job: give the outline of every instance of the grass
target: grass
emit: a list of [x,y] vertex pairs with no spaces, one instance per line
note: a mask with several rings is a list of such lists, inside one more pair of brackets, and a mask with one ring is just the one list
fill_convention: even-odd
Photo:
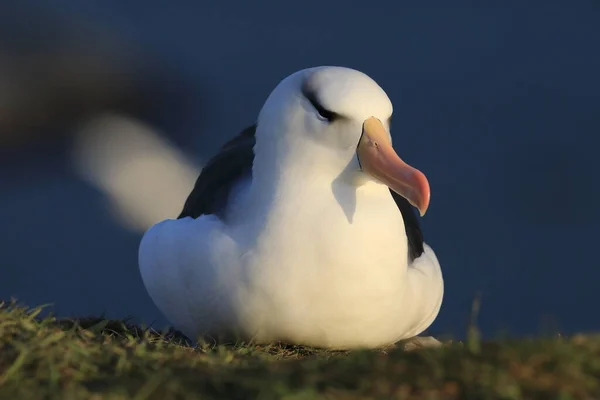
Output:
[[472,336],[467,346],[452,344],[440,349],[335,352],[280,344],[264,346],[252,344],[190,346],[183,336],[172,330],[163,334],[149,329],[142,329],[123,322],[92,318],[77,320],[58,320],[54,318],[37,318],[42,308],[28,309],[12,303],[0,303],[0,399],[228,399],[358,399],[600,399],[600,336],[549,337],[545,338],[483,342]]

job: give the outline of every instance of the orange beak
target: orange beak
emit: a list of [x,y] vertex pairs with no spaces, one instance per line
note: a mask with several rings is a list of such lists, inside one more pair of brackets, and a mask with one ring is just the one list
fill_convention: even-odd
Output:
[[362,170],[378,180],[403,197],[419,210],[421,216],[425,215],[430,201],[430,189],[428,181],[423,173],[404,162],[396,153],[393,148],[387,132],[380,120],[374,117],[370,117],[364,121],[362,135],[357,148],[357,155]]

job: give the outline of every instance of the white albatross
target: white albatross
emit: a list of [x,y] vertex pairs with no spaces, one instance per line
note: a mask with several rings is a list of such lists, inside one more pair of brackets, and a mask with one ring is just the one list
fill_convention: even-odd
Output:
[[427,179],[421,172],[402,161],[392,147],[389,131],[393,105],[384,91],[373,79],[361,72],[344,67],[317,67],[299,71],[282,80],[268,97],[255,124],[223,146],[202,171],[178,219],[170,219],[157,223],[144,234],[139,249],[139,266],[144,285],[155,304],[174,326],[193,339],[206,335],[226,337],[232,335],[261,343],[275,341],[338,349],[381,347],[414,337],[425,330],[437,316],[443,299],[443,280],[440,266],[432,249],[424,243],[418,221],[411,204],[424,214],[429,205],[430,191]]

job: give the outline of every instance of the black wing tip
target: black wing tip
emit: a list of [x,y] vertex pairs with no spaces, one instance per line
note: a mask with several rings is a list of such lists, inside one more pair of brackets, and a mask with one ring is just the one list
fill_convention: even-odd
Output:
[[399,209],[403,216],[408,245],[408,255],[410,262],[421,256],[424,252],[424,240],[419,221],[419,217],[412,206],[407,200],[390,189],[390,192]]
[[180,219],[188,217],[197,218],[203,215],[209,215],[213,214],[220,215],[226,207],[230,189],[236,181],[251,169],[254,157],[253,149],[255,141],[256,122],[244,129],[237,135],[225,143],[220,149],[206,164],[199,175],[191,192],[185,201],[183,209],[176,219]]

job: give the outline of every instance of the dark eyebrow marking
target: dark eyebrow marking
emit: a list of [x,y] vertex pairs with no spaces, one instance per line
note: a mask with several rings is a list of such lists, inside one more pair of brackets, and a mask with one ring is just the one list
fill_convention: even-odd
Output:
[[331,122],[337,119],[341,119],[341,115],[326,109],[321,105],[317,98],[315,91],[311,89],[306,81],[302,86],[302,93],[311,104],[317,111],[321,116],[325,118]]

